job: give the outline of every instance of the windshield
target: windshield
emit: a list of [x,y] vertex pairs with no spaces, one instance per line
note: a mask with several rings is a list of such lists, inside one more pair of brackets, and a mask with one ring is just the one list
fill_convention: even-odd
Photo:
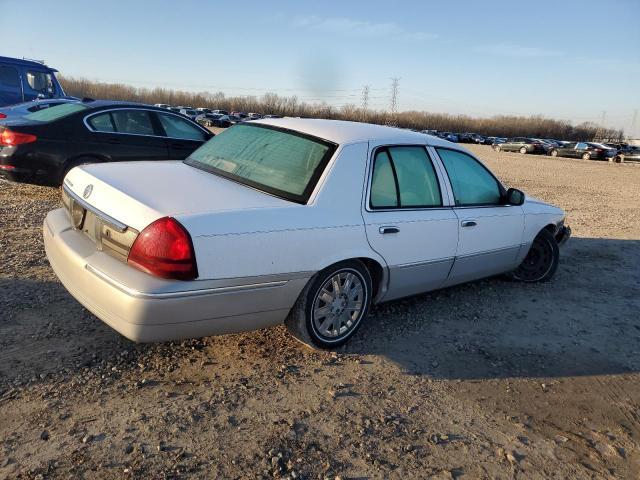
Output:
[[25,119],[42,122],[51,122],[70,115],[76,112],[90,108],[88,106],[81,103],[66,103],[64,104],[58,105],[25,115]]
[[239,124],[214,137],[194,152],[185,163],[284,198],[301,203],[306,203],[317,181],[336,148],[334,144],[298,133],[255,124],[251,125]]

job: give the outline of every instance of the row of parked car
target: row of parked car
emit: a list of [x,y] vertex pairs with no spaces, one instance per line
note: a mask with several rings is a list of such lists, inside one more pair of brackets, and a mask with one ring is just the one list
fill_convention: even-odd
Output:
[[107,100],[57,98],[26,102],[7,107],[0,107],[0,175],[11,180],[60,185],[67,172],[76,166],[85,164],[137,160],[182,160],[215,135],[202,125],[179,113],[145,104]]
[[251,112],[231,112],[220,109],[211,109],[203,107],[199,107],[195,108],[187,106],[173,106],[166,104],[158,103],[153,106],[181,114],[202,125],[208,127],[212,127],[227,128],[235,124],[247,121],[255,120],[263,118],[280,118],[276,115],[263,115],[259,113]]
[[517,137],[509,138],[501,137],[485,136],[474,133],[461,133],[445,132],[434,130],[423,130],[422,133],[432,135],[456,143],[468,143],[490,145],[497,151],[516,152],[523,154],[539,154],[559,157],[580,158],[586,160],[603,160],[621,162],[634,160],[640,162],[640,147],[622,143],[575,142],[552,139],[545,139],[525,137]]
[[633,161],[640,161],[640,147],[634,146],[624,143],[573,142],[548,139],[541,139],[522,137],[515,137],[507,140],[501,143],[494,143],[493,148],[497,151],[503,151],[518,152],[524,154],[539,154],[557,157],[580,158],[584,160],[600,160],[620,162],[635,160]]

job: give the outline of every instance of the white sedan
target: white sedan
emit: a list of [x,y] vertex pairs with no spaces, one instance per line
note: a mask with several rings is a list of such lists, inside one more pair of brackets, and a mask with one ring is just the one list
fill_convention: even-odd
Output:
[[329,349],[347,341],[364,321],[371,305],[506,272],[514,279],[527,282],[549,281],[558,266],[559,246],[570,235],[561,209],[528,197],[516,189],[506,189],[480,161],[460,146],[427,135],[369,124],[309,119],[268,119],[237,125],[210,140],[184,161],[82,165],[70,171],[63,183],[63,208],[49,212],[43,224],[45,248],[52,267],[69,292],[91,312],[129,339],[142,342],[161,341],[246,331],[285,322],[292,334],[307,344]]

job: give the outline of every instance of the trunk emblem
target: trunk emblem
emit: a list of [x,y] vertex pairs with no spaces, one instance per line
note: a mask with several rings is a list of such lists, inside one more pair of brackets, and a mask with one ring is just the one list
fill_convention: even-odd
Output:
[[90,184],[85,187],[83,194],[83,198],[86,199],[91,195],[93,189],[93,185],[91,184]]

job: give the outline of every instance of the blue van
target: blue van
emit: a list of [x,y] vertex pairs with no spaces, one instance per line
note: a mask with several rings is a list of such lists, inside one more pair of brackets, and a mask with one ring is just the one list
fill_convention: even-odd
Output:
[[42,62],[0,56],[0,107],[33,100],[51,98],[68,98],[55,76],[56,70],[47,66]]

